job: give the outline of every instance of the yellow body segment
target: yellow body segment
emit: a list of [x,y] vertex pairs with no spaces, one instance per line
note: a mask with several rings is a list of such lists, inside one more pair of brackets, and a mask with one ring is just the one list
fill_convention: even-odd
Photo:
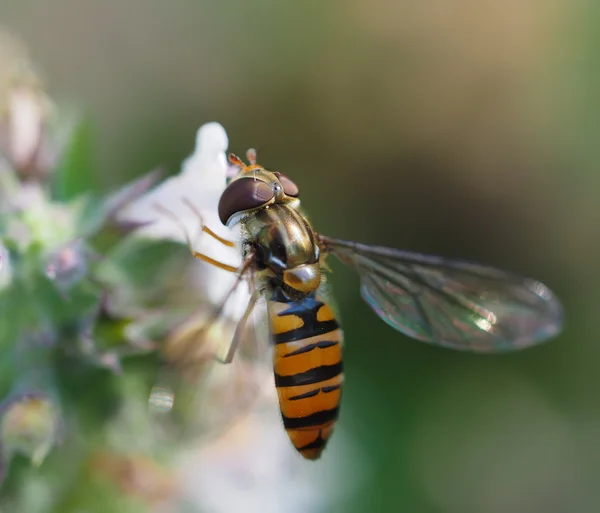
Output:
[[305,322],[299,317],[290,315],[291,316],[284,316],[282,317],[276,316],[271,319],[271,329],[273,334],[279,334],[301,328]]

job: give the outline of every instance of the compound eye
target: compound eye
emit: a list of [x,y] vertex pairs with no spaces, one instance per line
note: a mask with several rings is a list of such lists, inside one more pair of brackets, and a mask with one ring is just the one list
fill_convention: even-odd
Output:
[[281,184],[283,188],[284,192],[287,196],[296,197],[299,195],[299,189],[297,185],[291,180],[286,176],[278,172],[274,172]]
[[218,207],[219,218],[225,226],[230,217],[240,212],[257,208],[268,203],[272,200],[275,194],[272,186],[260,180],[249,177],[236,179],[229,184],[221,196]]

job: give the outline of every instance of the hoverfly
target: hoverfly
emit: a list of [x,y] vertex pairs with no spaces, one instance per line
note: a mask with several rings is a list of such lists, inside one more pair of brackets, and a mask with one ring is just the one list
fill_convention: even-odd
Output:
[[[319,459],[338,418],[343,380],[342,347],[343,335],[324,284],[325,259],[332,254],[360,275],[362,297],[378,316],[395,329],[417,340],[458,350],[489,353],[521,349],[541,342],[557,334],[562,327],[562,307],[551,291],[540,282],[492,267],[337,239],[317,233],[300,210],[299,187],[283,173],[268,170],[257,164],[255,150],[248,150],[248,165],[235,155],[229,154],[229,161],[240,170],[230,181],[221,196],[218,207],[219,218],[225,226],[240,228],[243,263],[239,268],[222,263],[194,250],[188,237],[189,249],[195,257],[237,275],[235,282],[220,308],[202,322],[185,325],[173,335],[169,358],[195,366],[201,358],[190,353],[190,347],[201,349],[200,337],[226,339],[228,347],[220,363],[230,364],[236,360],[249,362],[258,355],[260,342],[269,341],[272,348],[272,366],[283,425],[294,447],[307,459]],[[212,334],[226,302],[243,281],[249,284],[250,298],[240,321]],[[220,243],[232,247],[234,243],[221,238],[204,225],[202,230]],[[256,392],[241,384],[232,395],[245,394],[248,401]],[[173,397],[158,388],[153,397],[155,403]],[[268,330],[260,333],[260,319],[265,319]],[[249,363],[240,372],[251,372]]]

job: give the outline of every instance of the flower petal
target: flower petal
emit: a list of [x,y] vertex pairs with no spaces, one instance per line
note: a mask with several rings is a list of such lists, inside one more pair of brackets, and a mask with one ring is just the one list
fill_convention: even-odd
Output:
[[44,119],[46,108],[39,94],[29,88],[16,88],[11,93],[9,101],[9,134],[10,138],[9,145],[9,153],[17,168],[25,168],[32,165],[36,157],[42,143]]
[[[197,133],[195,152],[183,162],[181,173],[170,178],[123,209],[116,217],[119,222],[140,226],[135,233],[152,238],[186,242],[185,231],[189,235],[194,250],[227,265],[237,267],[241,264],[241,254],[239,231],[230,229],[222,224],[218,215],[218,205],[220,197],[226,186],[229,169],[225,152],[228,146],[227,134],[220,124],[213,122],[201,126]],[[234,283],[233,274],[208,264],[202,263],[194,268],[194,280],[203,288],[210,302],[216,305],[220,303]],[[235,318],[241,316],[249,298],[247,287],[241,286],[228,303],[224,313]],[[236,243],[234,247],[229,247],[201,230],[203,223],[221,238]],[[177,221],[157,209],[156,204],[174,214]],[[186,201],[192,204],[194,208],[190,208]]]
[[217,213],[218,200],[226,185],[227,162],[225,152],[228,145],[227,134],[219,123],[207,123],[197,131],[195,152],[184,161],[180,174],[169,178],[120,212],[118,219],[124,222],[147,225],[138,231],[147,237],[185,242],[184,233],[172,220],[155,208],[157,204],[171,211],[181,222],[192,236],[198,234],[200,222],[197,215],[184,203],[184,199],[193,204],[213,231],[224,237],[231,236],[231,231],[221,225]]

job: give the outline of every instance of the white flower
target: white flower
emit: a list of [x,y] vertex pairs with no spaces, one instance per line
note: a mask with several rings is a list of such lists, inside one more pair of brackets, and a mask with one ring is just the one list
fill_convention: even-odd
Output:
[[157,204],[166,208],[178,217],[189,233],[197,235],[200,224],[198,217],[184,204],[184,199],[192,202],[202,215],[206,224],[223,237],[231,237],[231,231],[222,225],[217,214],[217,209],[219,198],[226,185],[227,162],[225,152],[228,145],[227,135],[219,123],[207,123],[197,131],[195,152],[183,162],[181,173],[166,180],[161,184],[119,212],[118,219],[128,222],[146,224],[139,232],[148,237],[185,242],[185,236],[181,229],[174,225],[173,221],[155,208]]
[[[221,125],[213,122],[204,125],[197,131],[195,152],[183,162],[181,173],[170,178],[130,204],[117,214],[117,221],[142,225],[137,231],[139,235],[151,238],[172,240],[186,243],[186,231],[195,250],[226,265],[238,267],[242,262],[239,235],[239,230],[231,230],[222,224],[218,215],[218,202],[226,186],[228,167],[225,152],[228,146],[227,134]],[[201,284],[208,300],[217,306],[235,283],[235,274],[207,263],[199,261],[194,267],[195,279]],[[226,306],[225,312],[234,318],[240,318],[249,299],[248,287],[240,286]],[[203,223],[221,238],[237,243],[234,247],[228,247],[201,230]],[[162,212],[160,208],[169,210],[178,220],[180,226],[169,216]],[[185,202],[192,204],[201,215],[201,219]]]

